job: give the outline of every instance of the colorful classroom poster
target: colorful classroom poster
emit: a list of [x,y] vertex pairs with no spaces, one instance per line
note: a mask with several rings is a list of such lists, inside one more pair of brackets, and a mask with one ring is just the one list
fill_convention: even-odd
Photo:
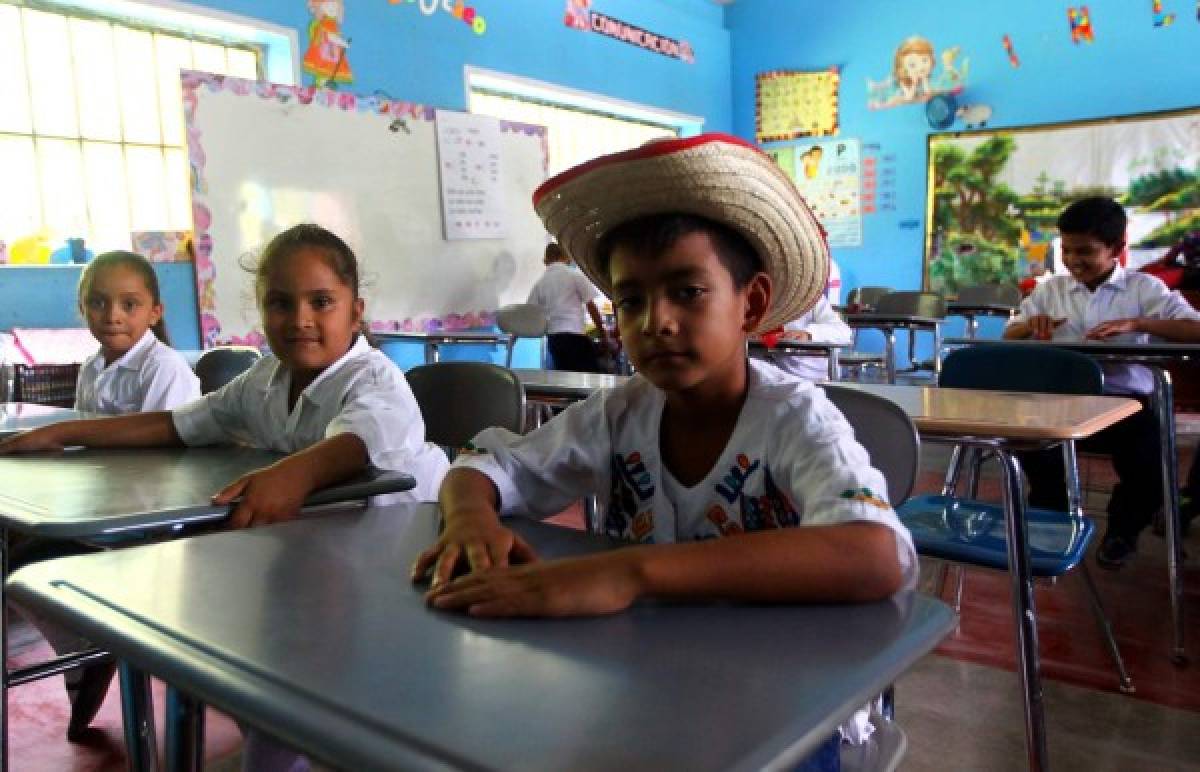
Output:
[[446,240],[501,238],[506,235],[506,215],[500,195],[500,125],[498,120],[484,116],[438,110],[436,114],[437,145],[445,236]]
[[856,139],[838,139],[799,143],[788,147],[766,150],[795,182],[799,190],[827,232],[830,247],[849,247],[862,246],[862,207],[861,200],[862,170],[860,142]]
[[756,86],[756,103],[757,139],[759,143],[792,139],[809,136],[832,136],[838,133],[838,92],[840,76],[837,67],[815,72],[787,71],[772,71],[758,74]]

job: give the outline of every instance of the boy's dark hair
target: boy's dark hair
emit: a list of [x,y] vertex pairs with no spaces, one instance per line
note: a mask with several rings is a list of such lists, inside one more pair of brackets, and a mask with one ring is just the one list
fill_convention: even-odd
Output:
[[1091,235],[1109,247],[1113,247],[1124,242],[1126,237],[1127,218],[1124,208],[1111,198],[1098,196],[1077,200],[1064,209],[1057,219],[1057,226],[1060,233]]
[[[359,265],[356,256],[347,244],[334,233],[316,224],[304,223],[289,228],[276,235],[264,248],[254,269],[255,279],[255,296],[260,305],[266,289],[266,282],[275,264],[305,247],[316,249],[322,252],[329,267],[342,282],[350,288],[355,299],[360,297]],[[365,317],[361,324],[360,332],[374,346]]]
[[561,245],[556,242],[550,242],[545,246],[543,263],[547,265],[553,262],[568,261],[569,257]]
[[[120,250],[99,254],[88,263],[81,274],[78,289],[78,303],[82,312],[96,275],[100,271],[106,268],[117,266],[130,268],[140,275],[155,305],[162,305],[160,289],[157,274],[152,265],[146,258],[136,253]],[[163,343],[169,346],[170,342],[166,328],[164,315],[151,329],[155,336]]]
[[680,239],[697,232],[707,233],[722,264],[731,275],[735,288],[740,289],[746,286],[755,275],[764,270],[763,262],[757,252],[741,234],[724,224],[699,216],[687,214],[654,214],[628,221],[614,228],[603,236],[598,246],[599,269],[602,274],[609,275],[612,252],[620,246],[642,255],[659,255],[673,247]]

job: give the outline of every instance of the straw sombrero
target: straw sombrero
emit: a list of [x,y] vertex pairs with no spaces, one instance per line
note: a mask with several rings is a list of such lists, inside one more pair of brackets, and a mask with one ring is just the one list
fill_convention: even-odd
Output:
[[603,156],[563,172],[542,184],[533,194],[534,207],[547,228],[591,280],[610,297],[613,291],[607,273],[600,270],[597,247],[605,233],[625,222],[651,214],[680,213],[701,216],[729,226],[745,237],[761,258],[773,285],[772,303],[759,328],[766,331],[780,326],[810,309],[825,288],[830,258],[824,231],[793,184],[775,162],[752,145],[729,135],[705,134],[696,137],[655,142],[624,152]]

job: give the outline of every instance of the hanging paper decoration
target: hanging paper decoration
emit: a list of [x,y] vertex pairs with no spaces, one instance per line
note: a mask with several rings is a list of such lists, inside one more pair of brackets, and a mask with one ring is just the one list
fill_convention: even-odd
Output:
[[582,31],[592,31],[619,41],[656,53],[688,63],[694,63],[695,59],[694,51],[690,43],[647,30],[592,9],[591,4],[592,0],[566,0],[564,19],[565,26]]
[[1006,34],[1002,37],[1002,42],[1010,63],[1013,68],[1020,68],[1020,61],[1015,51],[1013,43],[1010,35]]
[[333,88],[340,84],[348,84],[354,81],[347,56],[349,41],[341,32],[345,9],[343,0],[309,0],[308,7],[312,17],[308,29],[309,44],[302,62],[303,71],[312,77],[314,85],[321,88]]
[[892,72],[883,80],[878,82],[867,79],[868,98],[866,103],[870,109],[882,109],[910,103],[924,103],[937,94],[957,94],[961,92],[967,79],[969,60],[964,57],[959,61],[961,50],[958,45],[943,50],[940,55],[940,69],[933,44],[926,38],[919,36],[912,36],[901,43],[894,54]]
[[840,78],[837,66],[828,70],[812,72],[790,71],[774,71],[761,73],[757,76],[756,91],[756,136],[759,143],[811,136],[830,136],[838,133],[838,93]]
[[1155,27],[1163,27],[1170,26],[1175,20],[1177,14],[1171,13],[1164,13],[1162,0],[1152,0],[1152,7],[1153,23]]
[[462,0],[418,0],[388,0],[391,5],[406,4],[417,4],[422,14],[428,17],[440,11],[451,14],[455,18],[460,20],[469,26],[476,35],[483,35],[487,29],[486,19],[478,13],[474,7],[466,5]]
[[1094,34],[1088,6],[1084,5],[1078,8],[1068,7],[1067,12],[1072,42],[1076,44],[1083,42],[1094,43]]

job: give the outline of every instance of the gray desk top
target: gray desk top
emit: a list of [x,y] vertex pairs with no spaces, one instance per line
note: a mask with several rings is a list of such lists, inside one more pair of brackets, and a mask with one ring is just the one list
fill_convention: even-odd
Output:
[[[953,627],[953,614],[943,603],[918,595],[873,605],[789,607],[645,604],[615,616],[575,620],[478,620],[428,609],[407,576],[411,561],[435,536],[436,514],[432,505],[382,508],[33,564],[15,573],[8,586],[18,600],[58,619],[136,665],[336,766],[351,769],[758,769],[771,762],[791,764],[831,734],[835,726],[932,648]],[[519,520],[513,525],[547,557],[589,551],[606,542],[579,532]]]
[[[148,529],[181,523],[219,520],[227,515],[230,507],[211,504],[209,497],[242,474],[277,461],[281,454],[239,447],[215,447],[182,449],[74,449],[63,452],[0,456],[0,525],[17,531],[55,538],[84,539],[135,529]],[[408,475],[385,472],[316,492],[305,504],[311,506],[412,489],[416,482]]]
[[852,327],[888,326],[909,327],[930,327],[935,326],[943,322],[943,318],[902,314],[869,312],[848,314],[844,316],[845,323]]
[[71,409],[16,402],[0,402],[0,438],[23,431],[62,421],[85,417],[86,415]]
[[[770,350],[801,354],[826,355],[831,351],[851,348],[853,344],[845,343],[838,343],[823,341],[803,341],[791,339],[779,338]],[[752,349],[767,350],[768,346],[761,340],[755,339],[749,341],[748,345]]]
[[1053,346],[1080,352],[1103,359],[1107,358],[1125,361],[1137,361],[1186,360],[1200,357],[1200,344],[1163,341],[1141,343],[1125,341],[1117,342],[1053,340],[1045,341],[1024,339],[1020,340],[955,338],[948,338],[944,340],[944,345],[974,345],[999,343],[1029,346]]
[[946,305],[947,313],[954,314],[973,314],[984,315],[988,314],[1009,315],[1016,312],[1018,306],[1001,303],[978,303],[954,301],[948,301]]
[[596,390],[614,388],[629,380],[630,376],[537,369],[513,369],[514,373],[520,380],[528,396],[535,398],[539,396],[584,399]]
[[372,332],[373,337],[383,342],[392,341],[446,343],[503,343],[508,341],[509,337],[508,333],[477,330],[465,330],[461,331],[429,332]]

